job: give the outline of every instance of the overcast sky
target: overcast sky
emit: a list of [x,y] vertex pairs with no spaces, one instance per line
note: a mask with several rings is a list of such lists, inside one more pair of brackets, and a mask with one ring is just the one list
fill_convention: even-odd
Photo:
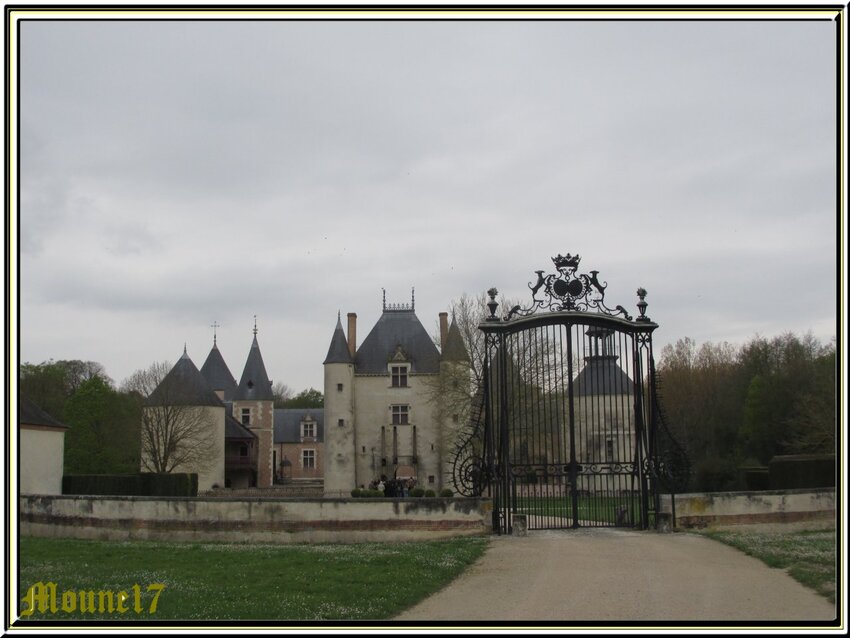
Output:
[[268,374],[296,390],[322,386],[322,366],[339,312],[357,312],[360,343],[380,315],[383,287],[389,302],[408,302],[415,286],[416,312],[429,333],[454,298],[495,286],[508,297],[529,299],[535,269],[554,273],[551,256],[569,252],[582,255],[579,273],[597,269],[608,286],[605,302],[634,310],[638,286],[648,289],[648,315],[660,324],[655,349],[680,338],[741,344],[757,334],[770,337],[789,330],[830,340],[837,330],[836,51],[834,22],[749,22],[23,22],[20,31],[20,359],[34,364],[51,358],[98,360],[116,382],[157,360],[177,360],[185,345],[198,368],[208,355],[217,321],[219,347],[238,382],[251,343],[254,314]]

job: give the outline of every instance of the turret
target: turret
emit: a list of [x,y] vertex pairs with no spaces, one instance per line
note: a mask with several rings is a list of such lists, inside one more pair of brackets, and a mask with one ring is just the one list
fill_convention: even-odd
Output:
[[240,381],[233,398],[233,417],[257,435],[257,471],[256,486],[261,487],[272,487],[274,474],[273,467],[273,415],[274,399],[270,381],[267,375],[257,338],[257,330],[255,321],[254,337]]
[[231,401],[237,388],[237,384],[225,362],[217,346],[217,339],[214,333],[214,343],[212,348],[200,370],[201,375],[205,378],[209,386],[216,394],[221,401]]
[[347,340],[339,317],[324,364],[325,460],[324,494],[329,497],[348,496],[352,488],[357,487],[356,464],[356,444],[353,402],[354,357],[357,345],[354,341],[356,316],[351,312],[348,316],[349,326],[349,339]]
[[438,408],[437,417],[440,427],[439,461],[443,483],[456,491],[452,478],[452,463],[458,435],[469,422],[472,417],[471,386],[471,368],[469,355],[454,317],[449,327],[446,313],[440,314],[441,339],[440,380],[439,386],[443,397]]
[[[215,485],[224,486],[224,435],[225,407],[209,386],[187,353],[185,346],[183,354],[146,400],[142,423],[141,470],[149,472],[181,472],[198,473],[198,490],[207,490]],[[175,467],[173,458],[179,458],[180,462]],[[171,445],[165,446],[163,440],[169,440]]]

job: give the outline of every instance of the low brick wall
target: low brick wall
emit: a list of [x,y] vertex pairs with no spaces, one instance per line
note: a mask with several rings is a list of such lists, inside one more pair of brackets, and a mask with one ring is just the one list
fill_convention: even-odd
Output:
[[393,499],[257,499],[66,496],[20,496],[20,533],[31,536],[115,540],[211,541],[284,543],[359,542],[425,540],[490,533],[492,504],[488,499],[445,498]]
[[[835,488],[819,489],[705,493],[680,494],[675,496],[675,523],[677,527],[692,528],[745,524],[786,523],[835,519]],[[662,495],[661,512],[669,515],[672,511],[670,495]]]

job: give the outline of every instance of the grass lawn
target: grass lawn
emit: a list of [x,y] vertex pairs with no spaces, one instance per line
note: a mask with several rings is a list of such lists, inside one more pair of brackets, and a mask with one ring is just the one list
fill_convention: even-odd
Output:
[[741,529],[741,531],[713,530],[699,532],[711,538],[732,546],[751,556],[758,558],[769,566],[786,570],[794,579],[822,595],[832,602],[835,602],[836,575],[836,530],[786,531],[753,531]]
[[[57,583],[59,609],[56,614],[35,612],[27,620],[105,619],[122,621],[179,619],[194,620],[387,620],[447,584],[484,553],[489,539],[482,537],[468,537],[442,541],[337,545],[200,544],[149,542],[118,542],[22,537],[20,541],[20,598],[24,599],[34,582]],[[99,591],[129,592],[126,613],[80,613],[78,601],[74,614],[61,611],[63,591],[93,591],[96,601]],[[148,612],[156,590],[147,591],[150,584],[164,584],[154,614]],[[135,613],[133,585],[139,585],[142,614]]]
[[[619,507],[625,507],[631,510],[631,521],[638,520],[639,516],[639,504],[637,499],[630,499],[622,497],[596,496],[583,496],[578,497],[578,516],[580,521],[592,521],[601,523],[612,524],[616,523],[616,512]],[[572,519],[572,503],[569,494],[553,495],[551,496],[528,496],[518,495],[516,501],[518,513],[534,514],[542,516],[561,517]]]

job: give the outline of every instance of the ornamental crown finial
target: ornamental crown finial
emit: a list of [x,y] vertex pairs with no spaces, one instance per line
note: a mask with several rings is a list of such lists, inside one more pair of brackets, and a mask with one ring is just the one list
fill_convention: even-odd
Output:
[[581,259],[579,253],[574,256],[568,253],[565,256],[560,254],[552,258],[552,260],[557,269],[568,268],[577,268]]

